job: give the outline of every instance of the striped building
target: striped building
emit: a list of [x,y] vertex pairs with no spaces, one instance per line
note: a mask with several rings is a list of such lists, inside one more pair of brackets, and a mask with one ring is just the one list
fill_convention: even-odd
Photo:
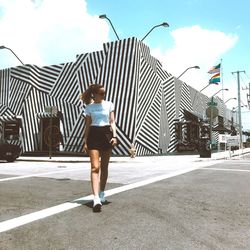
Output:
[[[138,155],[149,155],[176,151],[177,141],[175,127],[176,120],[187,120],[187,113],[197,117],[204,116],[207,107],[208,97],[179,80],[163,69],[161,63],[155,58],[151,56],[149,48],[137,38],[130,38],[104,44],[103,50],[84,54],[78,55],[75,61],[56,65],[41,67],[34,65],[26,65],[0,70],[0,134],[4,134],[4,124],[11,121],[20,123],[20,138],[6,138],[12,143],[20,143],[22,148],[23,152],[35,152],[48,150],[49,143],[53,144],[53,149],[68,152],[82,152],[83,144],[83,134],[85,123],[82,112],[84,108],[79,99],[80,94],[92,83],[102,83],[106,90],[106,99],[111,101],[115,104],[116,120],[120,144],[112,150],[115,155],[127,155],[131,144],[135,145]],[[223,118],[225,123],[230,123],[231,115],[221,100],[218,100],[219,115]],[[51,139],[51,130],[53,135],[57,134],[56,138]],[[185,127],[183,139],[187,134]],[[52,126],[52,130],[48,129]]]

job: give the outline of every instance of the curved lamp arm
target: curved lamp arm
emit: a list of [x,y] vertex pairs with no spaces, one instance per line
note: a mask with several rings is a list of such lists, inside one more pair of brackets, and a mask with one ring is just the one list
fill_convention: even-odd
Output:
[[19,63],[20,61],[23,66],[24,64],[19,57],[15,54],[13,50],[9,48],[4,46],[0,46],[0,49],[7,49],[12,52],[12,53],[19,61]]
[[111,21],[106,15],[107,14],[103,14],[98,17],[101,19],[107,19],[109,22],[118,40],[120,40],[120,39]]
[[164,23],[155,26],[150,29],[149,32],[140,40],[143,41],[149,34],[150,33],[151,33],[153,29],[154,29],[161,26],[165,27],[169,27],[169,24],[166,22],[162,22]]
[[200,69],[200,67],[198,66],[191,66],[193,67],[189,67],[176,78],[178,79],[186,72],[190,69],[195,68],[196,69]]

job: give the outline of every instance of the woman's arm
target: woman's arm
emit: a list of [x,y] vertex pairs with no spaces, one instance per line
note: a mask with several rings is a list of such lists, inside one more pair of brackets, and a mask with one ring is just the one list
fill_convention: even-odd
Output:
[[116,145],[117,143],[117,137],[116,130],[115,117],[114,112],[111,112],[110,115],[110,125],[112,130],[113,136],[113,138],[111,140],[112,145]]
[[85,118],[85,125],[84,140],[84,150],[86,153],[87,149],[87,140],[89,132],[89,130],[92,120],[91,122],[91,117],[87,115]]

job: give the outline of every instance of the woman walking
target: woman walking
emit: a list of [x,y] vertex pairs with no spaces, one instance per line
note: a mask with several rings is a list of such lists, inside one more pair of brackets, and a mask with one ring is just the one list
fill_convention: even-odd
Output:
[[94,197],[93,202],[93,212],[100,212],[102,205],[105,201],[105,194],[104,192],[108,176],[108,167],[110,156],[112,151],[112,147],[117,144],[116,129],[114,113],[114,106],[112,102],[104,100],[105,96],[105,90],[103,86],[99,84],[93,84],[81,95],[81,99],[87,104],[85,110],[85,116],[86,114],[85,123],[85,133],[84,137],[85,141],[84,147],[84,151],[87,152],[90,157],[91,165],[91,181],[92,189]]

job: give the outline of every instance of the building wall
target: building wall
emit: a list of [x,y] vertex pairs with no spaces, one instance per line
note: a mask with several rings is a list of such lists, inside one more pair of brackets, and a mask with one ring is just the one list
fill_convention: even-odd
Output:
[[174,120],[183,117],[183,110],[188,109],[204,114],[208,98],[186,84],[178,80],[162,68],[162,66],[158,60],[150,55],[150,51],[148,47],[136,38],[128,38],[128,39],[111,42],[103,45],[103,50],[79,55],[76,57],[76,61],[56,65],[41,67],[34,65],[27,65],[1,70],[0,79],[0,117],[14,117],[18,115],[22,117],[22,144],[23,152],[40,151],[40,118],[47,115],[45,111],[45,106],[56,106],[63,115],[61,122],[61,131],[63,135],[63,151],[72,152],[81,152],[83,145],[83,134],[85,123],[82,112],[84,108],[79,99],[80,93],[84,92],[91,83],[102,83],[106,90],[106,99],[111,101],[115,104],[115,108],[118,138],[120,142],[118,146],[114,148],[113,154],[126,155],[133,142],[139,155],[157,154],[163,152],[174,152],[177,142],[175,137]]

